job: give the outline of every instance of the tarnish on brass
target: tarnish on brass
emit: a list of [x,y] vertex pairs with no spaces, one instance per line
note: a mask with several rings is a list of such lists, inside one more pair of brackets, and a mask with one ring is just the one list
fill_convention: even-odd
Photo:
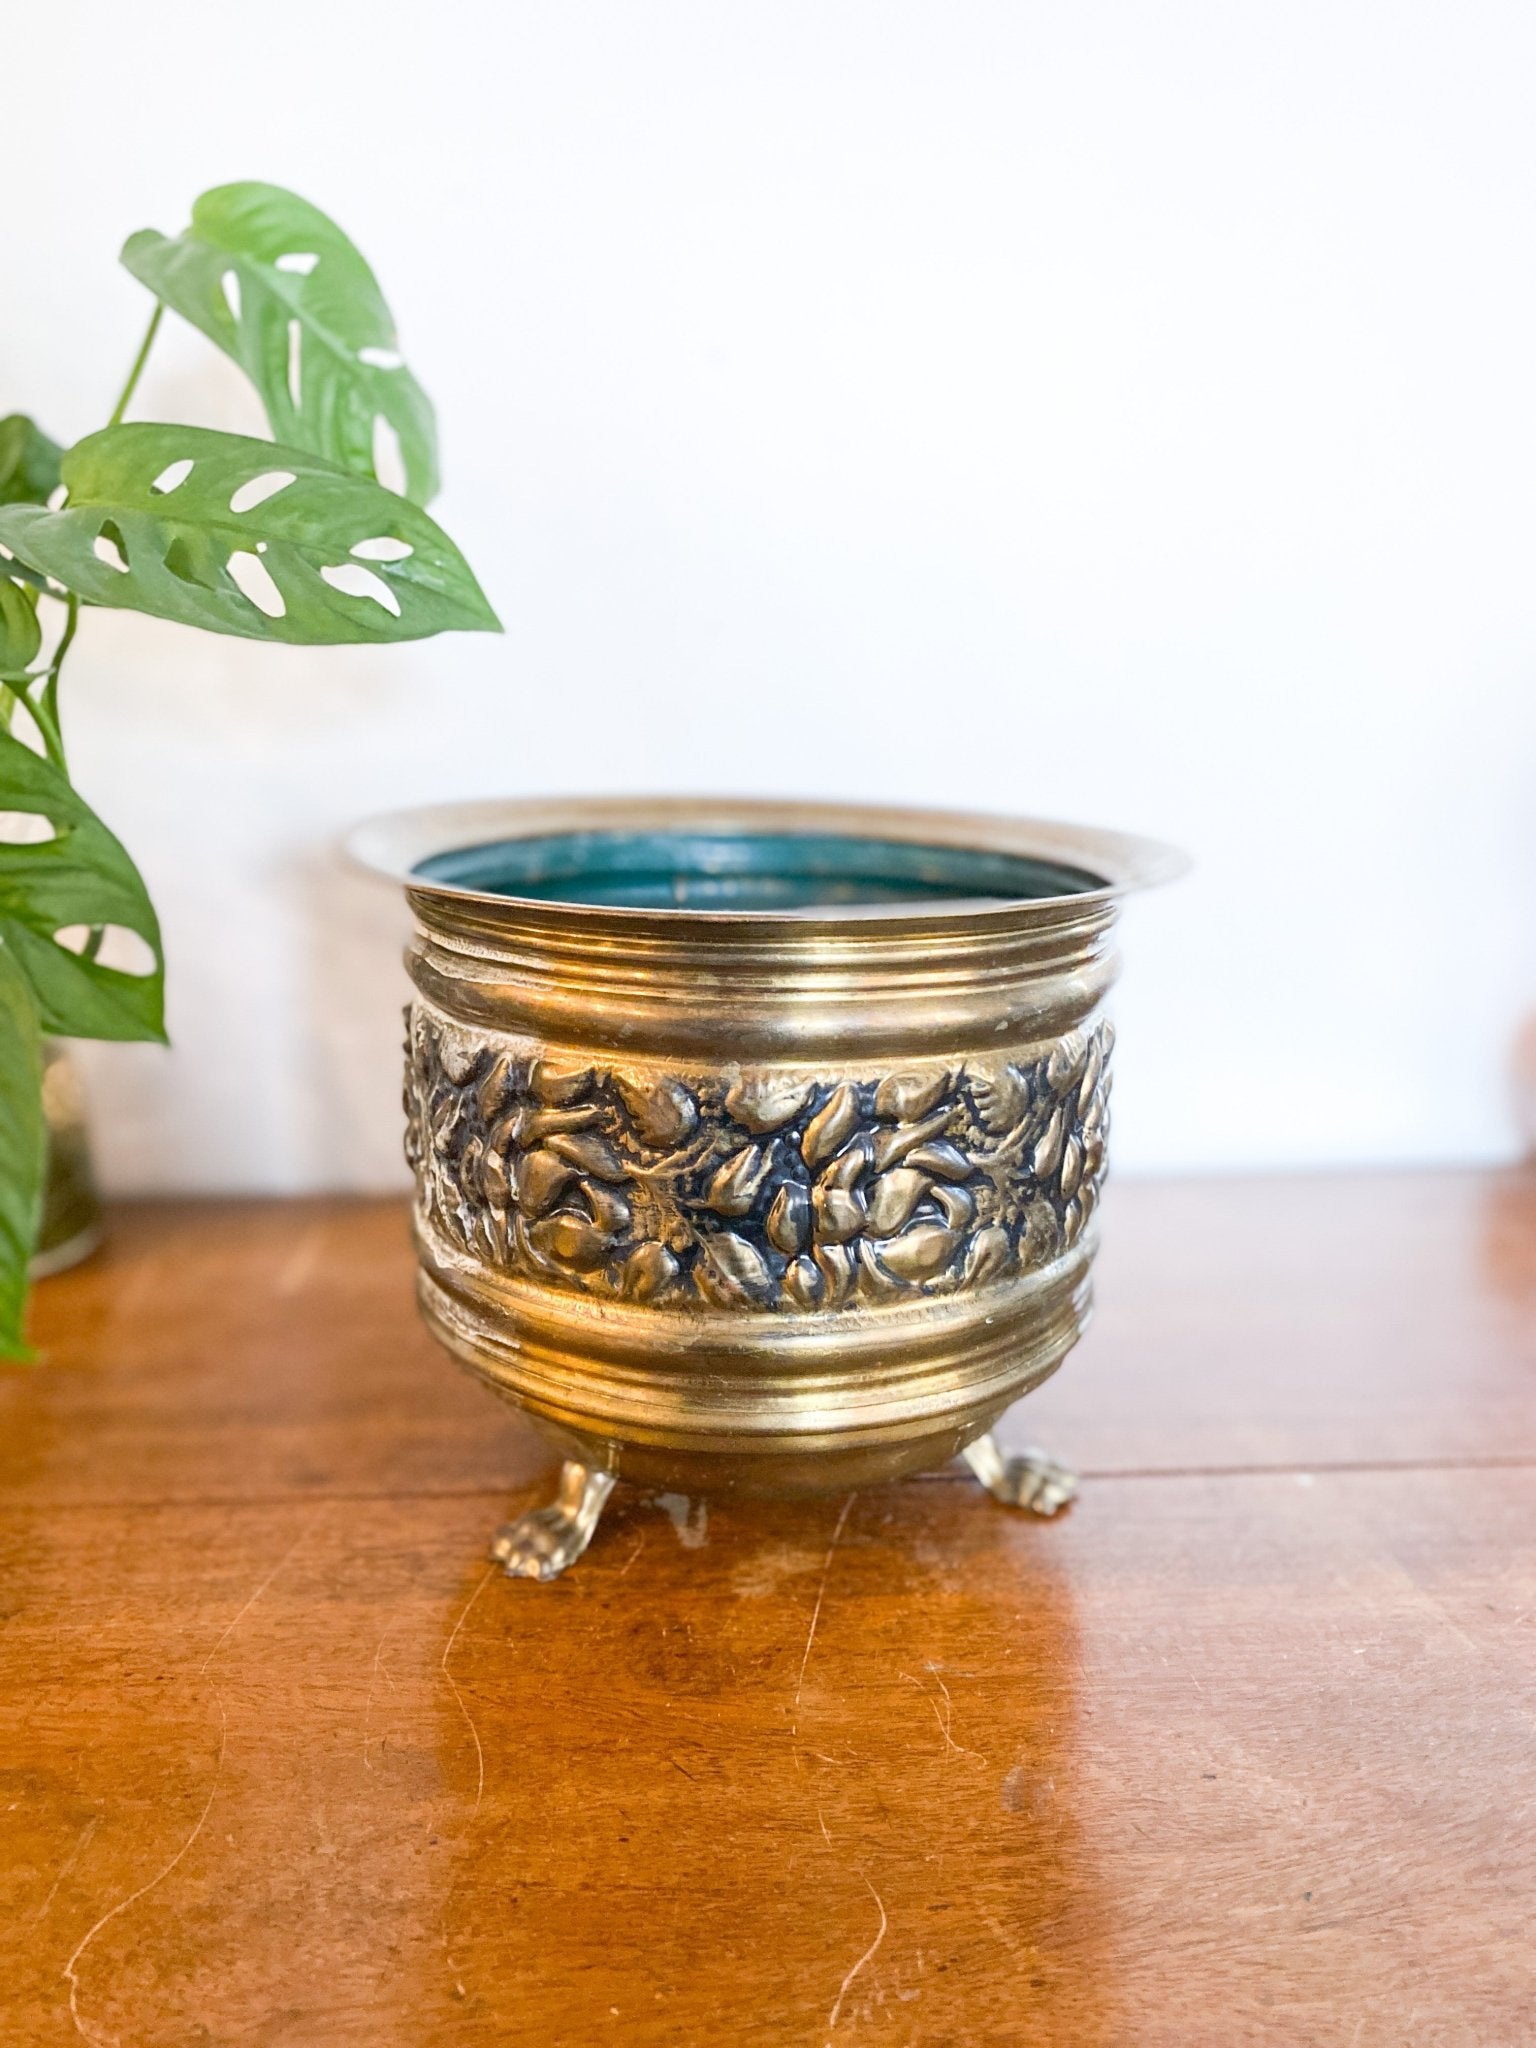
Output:
[[518,1275],[639,1303],[678,1306],[694,1300],[739,1313],[833,1311],[983,1287],[1004,1273],[1041,1267],[1077,1243],[1097,1204],[1108,1135],[1110,1025],[1068,1034],[1028,1066],[1006,1060],[833,1078],[775,1070],[685,1077],[553,1056],[535,1044],[465,1031],[418,1001],[407,1011],[407,1150],[424,1222],[471,1256]]
[[1085,1326],[1108,1126],[1110,1032],[1103,1010],[1118,967],[1111,936],[1121,895],[1176,873],[1178,858],[1149,843],[1075,828],[958,814],[689,798],[456,805],[365,826],[352,842],[361,859],[402,879],[415,918],[405,1086],[422,1312],[447,1349],[540,1427],[568,1461],[558,1500],[503,1530],[496,1554],[513,1573],[550,1577],[580,1554],[615,1477],[685,1494],[844,1492],[971,1454],[972,1468],[997,1498],[1047,1514],[1071,1498],[1072,1476],[1038,1453],[1007,1460],[987,1434],[1008,1407],[1057,1368]]

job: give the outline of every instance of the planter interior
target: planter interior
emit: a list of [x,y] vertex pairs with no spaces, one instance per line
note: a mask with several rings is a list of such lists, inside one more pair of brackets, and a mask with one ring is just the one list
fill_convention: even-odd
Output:
[[616,829],[542,834],[457,848],[420,860],[413,877],[490,895],[576,905],[705,911],[809,911],[856,906],[949,905],[1058,897],[1105,887],[1105,878],[1082,868],[1016,853],[833,833]]

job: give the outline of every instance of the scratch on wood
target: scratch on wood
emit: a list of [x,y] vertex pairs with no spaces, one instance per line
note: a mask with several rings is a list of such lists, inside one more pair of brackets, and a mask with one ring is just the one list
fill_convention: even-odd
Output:
[[899,1672],[898,1676],[917,1687],[923,1693],[935,1715],[946,1748],[945,1753],[973,1756],[985,1764],[987,1760],[978,1752],[955,1741],[952,1734],[953,1705],[951,1695],[935,1664],[929,1661],[924,1668],[933,1678],[943,1697],[944,1706],[942,1713],[938,1702],[929,1696],[921,1681],[906,1672]]
[[150,1893],[170,1875],[191,1850],[204,1828],[219,1788],[227,1741],[227,1715],[221,1698],[215,1694],[220,1710],[221,1734],[213,1781],[207,1800],[191,1832],[173,1857],[149,1880],[110,1909],[89,1929],[70,1957],[62,1973],[69,1986],[69,2010],[77,2032],[95,2048],[108,2048],[102,2037],[87,2026],[78,2009],[79,1982],[77,1968],[86,1950],[108,1924]]
[[73,1849],[58,1873],[42,1905],[34,1918],[34,1925],[45,1918],[62,1884],[81,1856],[99,1826],[101,1817],[99,1812],[88,1821]]
[[835,2029],[844,2000],[851,1985],[877,1952],[884,1938],[887,1928],[887,1916],[879,1894],[866,1876],[864,1881],[876,1903],[880,1916],[880,1925],[872,1943],[851,1967],[841,1985],[827,2022],[828,2035]]
[[477,1790],[471,1818],[478,1813],[483,1794],[484,1776],[484,1755],[480,1736],[460,1689],[449,1670],[449,1659],[458,1637],[473,1607],[500,1567],[493,1561],[466,1603],[455,1624],[442,1654],[441,1663],[442,1674],[454,1695],[474,1743],[477,1760]]
[[835,1526],[820,1578],[794,1697],[794,1704],[798,1708],[809,1658],[818,1623],[833,1558],[857,1492],[850,1492],[844,1503]]
[[933,1678],[943,1696],[945,1711],[941,1724],[942,1731],[949,1751],[953,1753],[974,1756],[985,1764],[987,1760],[979,1752],[958,1743],[952,1737],[953,1704],[949,1690],[942,1677],[937,1664],[927,1661],[924,1668]]
[[1038,1961],[1037,1953],[1026,1944],[1021,1945],[1018,1937],[1003,1924],[995,1915],[983,1914],[984,1922],[1016,1959],[1031,1963]]
[[228,1639],[270,1586],[310,1532],[311,1524],[306,1524],[221,1633],[201,1665],[199,1675],[206,1675],[209,1667]]
[[376,1648],[365,1706],[365,1713],[363,1737],[363,1761],[366,1769],[372,1771],[374,1767],[370,1754],[372,1704],[381,1670],[392,1691],[398,1689],[387,1667],[382,1664],[382,1653],[392,1631],[399,1623],[401,1617],[397,1615],[384,1628]]
[[[106,1912],[87,1932],[67,1962],[63,1975],[69,1986],[69,2011],[81,2037],[103,2048],[102,2038],[87,2027],[78,2010],[79,1985],[77,1967],[86,1950],[106,1926],[162,1883],[186,1856],[202,1832],[218,1791],[227,1747],[227,1713],[222,1697],[215,1686],[212,1696],[219,1709],[221,1733],[213,1780],[204,1808],[187,1839],[169,1862],[145,1883]],[[309,1523],[300,1531],[218,1637],[199,1668],[199,1677],[205,1676],[218,1653],[307,1537],[314,1523]]]

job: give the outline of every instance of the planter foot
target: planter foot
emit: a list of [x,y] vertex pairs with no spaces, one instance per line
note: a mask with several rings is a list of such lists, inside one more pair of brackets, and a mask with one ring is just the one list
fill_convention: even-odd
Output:
[[615,1482],[611,1475],[568,1460],[562,1469],[556,1503],[524,1514],[498,1529],[491,1546],[491,1558],[501,1563],[507,1576],[549,1581],[557,1577],[584,1553]]
[[1042,1517],[1051,1517],[1073,1500],[1078,1492],[1077,1475],[1039,1449],[1028,1449],[1016,1456],[1005,1457],[990,1431],[962,1450],[961,1456],[987,1491],[1003,1505],[1020,1508]]

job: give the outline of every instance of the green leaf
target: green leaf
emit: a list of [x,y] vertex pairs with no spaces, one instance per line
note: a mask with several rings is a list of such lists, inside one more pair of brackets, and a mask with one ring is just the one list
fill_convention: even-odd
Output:
[[24,974],[7,947],[0,942],[0,1356],[23,1360],[31,1357],[24,1339],[24,1319],[28,1285],[28,1268],[36,1240],[47,1157],[47,1136],[41,1101],[42,1063],[38,1014]]
[[24,588],[39,590],[48,588],[48,578],[16,559],[0,543],[0,581],[10,581]]
[[[163,959],[158,923],[139,873],[120,844],[78,794],[62,772],[8,733],[0,733],[0,946],[28,980],[44,1031],[67,1036],[163,1041]],[[150,971],[140,974],[113,967],[96,958],[86,934],[115,928],[135,935],[149,951]],[[61,942],[59,933],[71,934],[74,943]]]
[[22,560],[96,604],[128,608],[221,633],[302,644],[402,641],[452,629],[499,630],[499,624],[460,552],[425,512],[379,486],[299,449],[201,429],[138,422],[106,429],[69,449],[61,466],[69,502],[57,512],[30,506],[0,507],[0,540]]
[[41,631],[37,616],[35,597],[18,583],[5,577],[0,577],[0,676],[19,676],[37,656],[41,645]]
[[[25,415],[13,414],[0,421],[0,506],[16,503],[44,505],[59,483],[61,450]],[[0,590],[6,580],[38,587],[45,580],[26,566],[0,555]],[[7,657],[0,652],[0,670],[6,669]]]
[[13,414],[0,421],[0,504],[19,503],[44,504],[59,482],[62,450],[25,415]]
[[247,182],[218,187],[196,200],[190,228],[174,239],[151,229],[136,233],[124,246],[121,259],[130,272],[242,366],[262,398],[275,439],[382,482],[376,422],[383,420],[398,443],[407,496],[423,505],[437,493],[438,471],[434,414],[427,396],[404,365],[393,320],[372,271],[352,243],[330,219],[303,199],[275,185]]

